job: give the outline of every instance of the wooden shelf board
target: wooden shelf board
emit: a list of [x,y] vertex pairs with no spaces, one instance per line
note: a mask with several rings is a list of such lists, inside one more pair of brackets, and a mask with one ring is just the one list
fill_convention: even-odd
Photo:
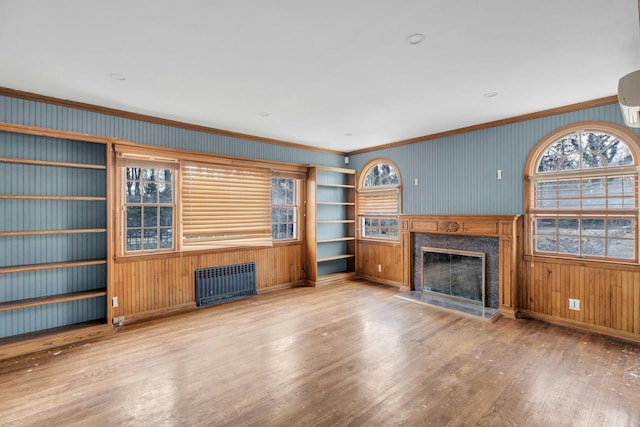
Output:
[[0,303],[0,312],[3,311],[13,310],[25,308],[71,301],[106,296],[106,289],[101,289],[99,290],[94,290],[70,293],[28,299],[8,302]]
[[108,199],[105,197],[77,196],[51,196],[29,195],[14,195],[0,194],[0,199],[5,199],[28,200],[57,200],[80,201],[105,201]]
[[8,158],[0,157],[0,162],[11,163],[24,164],[31,165],[44,166],[67,167],[72,168],[93,169],[106,170],[106,165],[85,164],[75,163],[61,162],[51,161],[35,160],[15,158]]
[[312,284],[315,286],[324,286],[346,281],[354,280],[356,276],[355,277],[355,272],[351,271],[347,271],[341,272],[327,274],[318,276],[317,280]]
[[352,254],[338,254],[340,255],[335,255],[326,257],[322,257],[317,259],[317,262],[324,262],[336,260],[352,258],[356,255]]
[[325,205],[344,206],[355,206],[355,203],[353,202],[319,202],[316,204],[321,205]]
[[317,186],[320,187],[338,188],[355,189],[355,185],[341,184],[318,183],[317,183]]
[[102,264],[106,264],[106,259],[100,259],[98,260],[75,261],[71,262],[49,263],[27,265],[15,266],[4,267],[0,267],[0,274],[4,274],[28,271],[43,270],[49,269],[64,268],[82,266],[95,265]]
[[102,233],[107,231],[106,228],[98,228],[94,229],[81,229],[47,230],[42,230],[20,231],[0,231],[0,236],[7,236],[30,235],[42,235],[65,234],[70,234],[93,233]]
[[318,240],[317,244],[318,243],[327,243],[336,242],[347,241],[351,241],[355,240],[355,237],[349,236],[345,237],[326,239]]

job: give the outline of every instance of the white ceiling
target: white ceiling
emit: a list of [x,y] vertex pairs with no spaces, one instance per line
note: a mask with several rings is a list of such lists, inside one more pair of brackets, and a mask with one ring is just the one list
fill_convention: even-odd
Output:
[[[614,95],[619,77],[640,68],[640,42],[637,0],[271,0],[115,0],[107,1],[71,0],[0,0],[0,86],[205,126],[345,152]],[[414,46],[406,42],[408,35],[424,33],[425,41]],[[113,73],[124,75],[126,80],[111,79]],[[493,98],[482,96],[490,91],[499,93]]]

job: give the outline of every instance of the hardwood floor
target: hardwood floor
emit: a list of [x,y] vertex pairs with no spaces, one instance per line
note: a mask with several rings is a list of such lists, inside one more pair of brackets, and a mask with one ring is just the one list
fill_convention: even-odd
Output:
[[318,288],[299,288],[280,291],[139,325],[126,326],[109,338],[0,362],[0,425],[32,425],[125,426],[129,425],[304,426],[484,425],[555,426],[640,426],[640,345],[535,321],[502,318],[493,323],[394,298],[397,289],[358,281]]

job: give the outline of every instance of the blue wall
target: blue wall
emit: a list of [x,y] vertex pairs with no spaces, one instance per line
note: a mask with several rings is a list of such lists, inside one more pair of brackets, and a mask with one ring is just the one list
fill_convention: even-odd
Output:
[[300,164],[314,164],[338,167],[344,167],[344,157],[340,155],[249,140],[167,126],[53,105],[2,96],[0,96],[0,122],[33,126],[117,138],[138,143],[180,149],[263,160],[278,161]]
[[[541,118],[417,143],[350,156],[350,166],[360,170],[370,159],[382,157],[392,160],[398,167],[403,181],[402,212],[408,214],[522,214],[524,209],[523,192],[524,166],[529,152],[538,141],[555,129],[571,123],[590,120],[596,120],[624,124],[618,104],[604,106]],[[502,169],[503,180],[496,180],[496,169]],[[418,178],[419,186],[414,186],[414,178]]]

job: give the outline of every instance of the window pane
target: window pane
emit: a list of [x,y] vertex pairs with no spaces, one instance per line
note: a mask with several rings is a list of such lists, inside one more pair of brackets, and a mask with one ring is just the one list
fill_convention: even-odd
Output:
[[536,234],[551,234],[556,235],[557,220],[548,218],[537,218],[536,221]]
[[558,252],[561,253],[575,254],[579,254],[579,241],[578,237],[570,237],[558,236]]
[[163,227],[168,227],[173,226],[173,207],[160,207],[160,223],[159,225]]
[[557,181],[541,181],[536,184],[536,196],[538,200],[551,200],[555,201],[557,199],[557,195],[558,185]]
[[558,197],[561,199],[575,199],[580,197],[580,180],[563,180],[558,182]]
[[154,206],[153,207],[149,206],[145,206],[143,210],[144,227],[158,227],[158,207]]
[[607,236],[610,238],[633,238],[634,229],[633,224],[633,220],[629,219],[608,219],[607,222]]
[[608,257],[624,259],[635,259],[635,254],[634,249],[635,241],[630,239],[631,240],[613,239],[607,239],[607,255]]
[[169,204],[173,202],[172,185],[170,184],[161,184],[159,190],[159,203],[164,203]]
[[557,241],[555,236],[550,236],[538,235],[535,240],[536,244],[536,251],[551,252],[556,252],[556,241]]
[[156,183],[152,182],[145,182],[143,188],[143,203],[156,203],[158,202],[157,191],[157,187]]
[[141,198],[140,181],[127,181],[126,188],[126,203],[141,203]]
[[156,181],[156,178],[157,174],[155,169],[144,169],[143,174],[143,179],[146,181]]
[[278,232],[279,226],[276,221],[273,223],[272,224],[272,238],[273,240],[277,240],[278,238]]
[[126,248],[128,251],[141,250],[142,248],[142,238],[141,240],[142,233],[141,229],[127,229],[126,236]]
[[585,255],[598,256],[605,256],[605,239],[597,238],[590,237],[590,238],[583,237],[581,240],[581,254]]
[[586,236],[588,237],[593,236],[604,237],[605,233],[605,223],[604,219],[582,219],[581,224],[581,233],[583,237]]
[[602,154],[609,166],[620,166],[629,165],[633,164],[633,158],[629,148],[618,140],[614,140],[616,141],[611,144],[604,150]]
[[150,249],[157,249],[158,247],[158,229],[145,229],[144,234],[143,249],[147,250]]
[[580,155],[576,153],[574,153],[565,157],[560,164],[560,168],[558,169],[565,171],[570,170],[574,170],[579,169],[580,165]]
[[582,182],[582,197],[605,197],[605,178],[593,178],[591,179],[584,179]]
[[591,168],[600,168],[605,166],[604,158],[598,154],[592,153],[586,150],[583,154],[583,162],[582,169]]
[[127,228],[134,227],[142,227],[142,208],[138,206],[128,206],[126,209],[126,216],[127,216],[126,220]]
[[558,235],[565,235],[577,236],[579,233],[579,219],[558,219]]
[[160,228],[160,248],[165,249],[169,249],[173,247],[173,230],[170,228]]

